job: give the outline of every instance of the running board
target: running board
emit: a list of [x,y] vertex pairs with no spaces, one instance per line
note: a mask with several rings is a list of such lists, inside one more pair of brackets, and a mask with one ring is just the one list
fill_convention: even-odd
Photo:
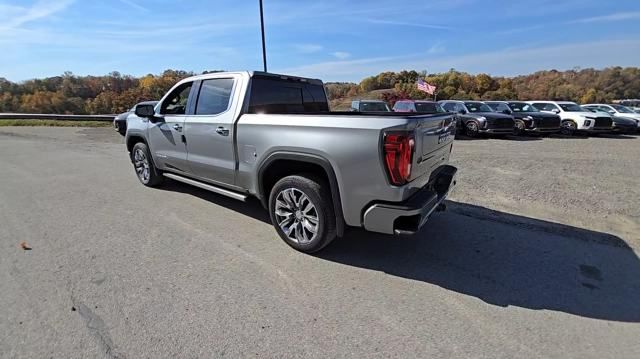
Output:
[[235,192],[225,189],[208,184],[195,180],[174,174],[165,172],[163,175],[168,178],[184,183],[206,190],[212,192],[219,194],[238,200],[245,202],[248,196],[240,193]]

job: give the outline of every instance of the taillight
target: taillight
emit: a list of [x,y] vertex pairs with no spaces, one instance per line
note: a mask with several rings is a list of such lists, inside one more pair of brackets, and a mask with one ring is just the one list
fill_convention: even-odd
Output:
[[384,136],[384,154],[385,164],[392,184],[397,185],[402,185],[406,183],[411,174],[411,166],[415,142],[413,136],[407,133],[386,133]]

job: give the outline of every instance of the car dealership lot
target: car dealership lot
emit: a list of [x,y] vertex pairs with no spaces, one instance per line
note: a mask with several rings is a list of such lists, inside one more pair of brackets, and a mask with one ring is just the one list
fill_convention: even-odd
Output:
[[[305,357],[542,357],[638,357],[640,353],[640,259],[639,217],[640,137],[484,139],[455,141],[453,164],[459,168],[458,184],[446,213],[436,214],[417,237],[409,238],[388,237],[354,230],[315,256],[300,254],[281,242],[257,201],[245,204],[173,182],[157,190],[139,185],[118,134],[109,129],[0,128],[0,357]],[[25,240],[34,250],[23,252],[18,243]]]

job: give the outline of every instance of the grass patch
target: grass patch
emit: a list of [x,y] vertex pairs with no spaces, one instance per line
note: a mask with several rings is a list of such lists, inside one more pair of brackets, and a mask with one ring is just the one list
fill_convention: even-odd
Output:
[[112,122],[108,121],[86,121],[64,120],[52,120],[30,119],[21,119],[17,120],[5,119],[0,119],[0,127],[11,126],[37,126],[60,127],[108,127],[112,126]]

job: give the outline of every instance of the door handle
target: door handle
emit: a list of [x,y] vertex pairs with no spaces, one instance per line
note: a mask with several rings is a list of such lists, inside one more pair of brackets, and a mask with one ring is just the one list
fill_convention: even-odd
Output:
[[183,125],[178,124],[174,124],[173,126],[174,130],[181,132],[183,127],[181,126]]
[[228,136],[229,134],[229,130],[223,127],[219,127],[216,129],[216,133],[223,136]]

